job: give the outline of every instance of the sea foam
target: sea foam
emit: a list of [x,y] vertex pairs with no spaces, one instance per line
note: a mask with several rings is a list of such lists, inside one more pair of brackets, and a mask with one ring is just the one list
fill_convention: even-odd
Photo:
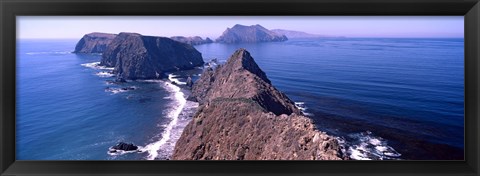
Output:
[[301,110],[304,115],[308,116],[312,116],[314,115],[305,111],[309,108],[305,105],[305,103],[303,102],[294,102],[295,106],[300,110]]
[[112,74],[114,73],[108,72],[103,71],[101,72],[96,73],[97,76],[102,77],[113,77],[116,75]]
[[[143,153],[140,150],[140,146],[138,150],[127,151],[121,150],[116,150],[116,152],[107,152],[108,155],[115,156],[127,154],[132,153]],[[110,150],[113,148],[111,147],[108,149]]]
[[198,104],[194,102],[187,101],[183,92],[180,87],[176,86],[168,82],[164,82],[160,83],[171,93],[170,99],[174,100],[171,105],[172,109],[168,110],[167,116],[170,120],[170,122],[164,126],[164,131],[162,132],[160,140],[153,143],[149,144],[141,149],[148,152],[147,160],[153,160],[159,158],[166,159],[170,157],[173,152],[174,147],[176,142],[182,133],[184,128],[187,124],[189,120],[186,110],[193,112],[198,106]]
[[89,63],[81,64],[81,66],[82,66],[95,69],[102,70],[114,70],[114,68],[112,67],[100,66],[100,62],[91,62],[93,63]]
[[120,88],[114,87],[107,87],[105,90],[105,92],[111,92],[112,94],[116,94],[125,92],[138,89],[138,87],[134,86],[131,86],[127,87],[118,87]]
[[349,134],[348,137],[350,139],[348,143],[344,138],[337,138],[339,142],[345,149],[341,152],[348,154],[351,159],[358,160],[397,160],[401,159],[401,154],[396,151],[393,147],[389,146],[387,140],[380,137],[376,136],[370,131],[365,132]]
[[185,85],[188,83],[180,81],[177,77],[178,77],[178,75],[170,74],[169,73],[168,78],[171,82],[175,82],[177,84],[181,85]]

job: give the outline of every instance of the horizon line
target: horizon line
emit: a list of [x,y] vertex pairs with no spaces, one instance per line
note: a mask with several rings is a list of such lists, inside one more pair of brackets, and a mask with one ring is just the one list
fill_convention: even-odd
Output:
[[[460,38],[464,39],[466,37],[462,36],[446,37],[442,36],[436,37],[423,37],[409,36],[405,37],[385,36],[356,36],[352,37],[344,36],[323,36],[319,37],[315,37],[295,38],[290,38],[286,37],[289,39],[312,39],[331,38],[386,38],[405,39],[413,39],[411,38],[420,39],[452,39],[454,38],[458,39]],[[28,40],[39,39],[37,40],[44,39],[63,39],[67,40],[67,39],[71,40],[76,39],[74,40],[79,40],[83,37],[77,38],[18,38],[17,36],[16,40]],[[153,36],[155,37],[164,37],[169,38],[171,37],[164,36]],[[194,37],[192,36],[182,36],[185,37]],[[154,35],[143,35],[146,36],[152,36]],[[207,37],[209,38],[213,40],[213,38],[211,37]],[[201,37],[204,38],[208,38],[206,37]],[[170,36],[173,37],[175,36]]]

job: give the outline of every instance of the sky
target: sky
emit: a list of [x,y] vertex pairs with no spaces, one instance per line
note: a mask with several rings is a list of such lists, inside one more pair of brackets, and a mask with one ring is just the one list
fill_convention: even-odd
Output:
[[381,37],[404,38],[464,38],[464,16],[215,16],[94,16],[17,16],[17,39],[78,39],[87,33],[96,32],[112,33],[129,32],[139,33],[143,35],[172,37],[170,36],[194,36],[209,37],[214,40],[223,33],[227,27],[231,27],[236,24],[249,25],[259,24],[268,29],[280,29],[293,30],[322,35],[333,36],[356,37]]

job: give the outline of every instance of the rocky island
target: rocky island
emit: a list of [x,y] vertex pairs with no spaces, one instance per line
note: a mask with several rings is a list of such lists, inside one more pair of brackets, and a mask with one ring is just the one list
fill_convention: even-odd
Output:
[[80,39],[75,48],[74,53],[103,53],[107,47],[111,42],[117,35],[116,34],[100,33],[96,32],[94,33],[90,33],[85,35]]
[[181,70],[193,69],[195,67],[204,65],[202,54],[190,45],[172,40],[172,39],[164,37],[145,36],[135,33],[119,33],[113,40],[104,51],[102,57],[100,64],[101,66],[114,67],[113,71],[119,79],[127,79],[131,80],[142,79],[151,79],[162,78],[164,73]]
[[176,41],[192,45],[198,45],[210,43],[214,43],[212,42],[214,41],[207,37],[206,39],[202,39],[200,36],[188,37],[178,36],[169,37]]
[[216,39],[216,42],[223,43],[246,43],[269,42],[279,42],[289,40],[285,35],[281,35],[271,31],[258,24],[256,25],[247,26],[236,24],[231,28],[227,28],[220,37]]
[[336,138],[317,130],[312,120],[302,115],[302,113],[287,96],[275,88],[265,74],[258,66],[248,51],[239,48],[224,65],[218,66],[215,70],[207,69],[202,75],[199,80],[194,83],[192,90],[192,96],[201,104],[192,120],[185,128],[180,138],[176,143],[172,159],[177,160],[339,160],[343,159],[341,148]]

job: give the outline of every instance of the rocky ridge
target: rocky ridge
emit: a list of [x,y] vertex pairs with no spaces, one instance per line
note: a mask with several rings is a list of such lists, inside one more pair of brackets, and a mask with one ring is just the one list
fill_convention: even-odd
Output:
[[317,130],[312,120],[302,115],[302,113],[287,96],[273,87],[266,75],[258,66],[248,52],[244,49],[238,49],[225,64],[214,69],[208,69],[204,72],[199,80],[194,83],[192,90],[192,94],[201,105],[192,120],[186,127],[176,144],[172,158],[176,160],[338,160],[342,159],[341,147],[335,138]]

